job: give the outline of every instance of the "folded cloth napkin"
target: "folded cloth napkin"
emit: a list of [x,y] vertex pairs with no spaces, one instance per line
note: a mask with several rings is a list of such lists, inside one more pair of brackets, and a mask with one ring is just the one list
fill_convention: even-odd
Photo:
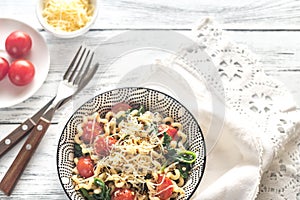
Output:
[[[235,44],[225,37],[219,25],[209,18],[205,18],[198,22],[192,32],[193,38],[198,45],[193,49],[183,50],[179,56],[175,56],[165,61],[161,61],[160,65],[168,66],[186,79],[185,83],[189,84],[196,101],[196,106],[187,107],[196,117],[201,126],[207,146],[207,161],[204,175],[199,187],[191,198],[197,200],[219,200],[283,199],[295,199],[300,197],[299,150],[300,143],[299,112],[294,110],[295,104],[291,95],[280,83],[265,75],[257,58],[245,47]],[[104,81],[108,81],[106,90],[116,87],[122,78],[121,86],[145,86],[142,80],[134,78],[131,72],[139,72],[138,67],[131,71],[129,67],[118,68],[116,64],[109,66],[108,71],[101,72],[102,78],[94,79],[103,81],[99,83],[93,83],[96,93],[100,92],[96,89],[105,87]],[[214,70],[200,68],[204,64],[209,64],[211,60],[214,64]],[[127,84],[123,79],[124,74],[130,74],[130,80]],[[152,78],[156,78],[160,74],[160,70],[154,70]],[[176,90],[184,90],[180,83],[176,85]],[[208,61],[203,55],[204,51],[212,59]],[[190,105],[189,98],[185,98],[184,105]],[[188,95],[189,91],[181,91]],[[114,76],[110,76],[112,70]],[[89,98],[85,97],[83,102]]]
[[[193,73],[194,79],[188,78],[196,95],[198,103],[198,109],[192,111],[199,114],[197,118],[203,130],[207,143],[215,142],[208,151],[206,169],[201,183],[192,199],[208,199],[237,200],[260,199],[277,199],[282,198],[295,199],[300,197],[299,184],[299,148],[297,147],[300,143],[299,113],[295,109],[295,104],[290,94],[280,83],[265,75],[257,58],[246,48],[233,43],[223,36],[223,32],[213,20],[206,18],[197,23],[193,33],[200,47],[210,55],[220,76],[222,87],[216,87],[215,79],[209,78],[209,74],[202,73]],[[187,59],[189,64],[197,67],[198,63],[194,56]],[[211,88],[198,87],[204,83],[199,80],[204,76]],[[216,135],[214,126],[222,127]],[[190,50],[185,55],[191,54]],[[284,158],[288,163],[283,163]]]
[[[270,161],[273,155],[273,150],[267,153],[263,151],[266,149],[271,150],[271,146],[267,139],[264,143],[258,138],[258,130],[255,126],[250,124],[240,116],[232,111],[227,106],[225,109],[225,116],[221,115],[217,112],[219,110],[208,110],[212,107],[205,104],[212,101],[208,99],[204,101],[199,102],[199,113],[200,117],[198,119],[206,138],[210,138],[210,142],[214,142],[217,143],[208,151],[206,167],[203,179],[193,199],[232,199],[230,200],[239,199],[254,199],[258,191],[261,177],[261,173],[263,166],[262,160],[266,160]],[[210,136],[210,126],[216,126],[217,124],[222,125],[218,138],[214,141]],[[207,93],[202,91],[200,95]],[[214,118],[214,123],[212,123],[212,118]]]
[[[199,187],[195,193],[192,199],[244,199],[254,199],[258,191],[263,166],[262,159],[269,160],[273,157],[273,151],[266,153],[263,149],[272,149],[272,147],[267,139],[263,142],[259,139],[258,130],[251,124],[229,108],[221,97],[216,95],[216,91],[212,88],[207,87],[203,77],[197,77],[197,73],[188,73],[183,75],[189,83],[197,100],[197,107],[191,107],[190,110],[197,118],[203,132],[207,148],[207,161],[204,175]],[[185,69],[189,70],[191,63],[188,66],[179,60],[173,61],[172,66],[175,62]]]

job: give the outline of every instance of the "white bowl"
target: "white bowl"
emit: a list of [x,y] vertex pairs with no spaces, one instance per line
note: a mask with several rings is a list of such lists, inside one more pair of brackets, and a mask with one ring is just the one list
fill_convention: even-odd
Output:
[[90,1],[94,6],[94,10],[93,15],[90,21],[83,27],[77,30],[70,32],[65,31],[61,30],[55,28],[49,24],[47,22],[43,16],[42,14],[43,10],[43,4],[44,0],[38,0],[36,8],[36,11],[37,17],[40,23],[44,28],[47,31],[51,33],[55,36],[61,38],[72,38],[77,37],[84,34],[89,31],[91,27],[94,23],[96,20],[98,13],[98,5],[97,0],[90,0]]

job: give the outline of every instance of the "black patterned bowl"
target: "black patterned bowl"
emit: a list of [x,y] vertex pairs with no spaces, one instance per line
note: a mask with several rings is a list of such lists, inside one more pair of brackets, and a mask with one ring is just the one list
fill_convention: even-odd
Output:
[[145,109],[154,112],[158,112],[164,116],[170,116],[176,121],[182,124],[186,134],[187,134],[187,140],[189,145],[188,149],[196,153],[197,154],[197,158],[190,172],[190,174],[186,183],[183,187],[185,194],[178,199],[183,200],[190,199],[200,183],[203,175],[206,162],[206,155],[205,144],[201,129],[196,120],[186,108],[175,99],[163,93],[152,89],[144,88],[126,87],[128,88],[121,88],[112,90],[98,95],[84,104],[74,113],[65,126],[59,141],[57,153],[57,166],[59,178],[64,190],[69,198],[73,200],[82,200],[84,199],[79,192],[75,191],[71,178],[72,174],[72,170],[75,166],[73,160],[74,138],[77,125],[82,122],[83,116],[91,114],[98,111],[100,115],[109,111],[114,104],[121,102],[125,102],[133,106],[143,105]]

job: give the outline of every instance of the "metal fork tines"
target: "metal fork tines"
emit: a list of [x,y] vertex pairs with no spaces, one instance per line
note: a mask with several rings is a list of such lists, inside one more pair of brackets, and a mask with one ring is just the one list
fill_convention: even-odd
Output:
[[88,74],[89,69],[94,55],[94,52],[91,53],[90,50],[85,49],[87,48],[82,49],[82,47],[80,47],[72,61],[70,65],[63,76],[63,81],[59,84],[56,97],[54,100],[53,104],[56,105],[56,109],[57,109],[61,106],[60,102],[63,102],[65,99],[74,94],[78,91],[81,90],[82,86],[81,83],[82,83],[86,80],[84,75]]
[[[86,48],[82,49],[82,45],[77,52],[70,65],[71,66],[75,66],[75,67],[72,72],[72,67],[69,67],[65,73],[63,77],[64,81],[68,79],[69,83],[71,81],[75,81],[75,84],[79,84],[80,76],[82,73],[82,71],[84,75],[88,70],[94,55],[94,51],[90,56],[90,50],[86,51]],[[75,79],[73,79],[76,74],[77,71],[77,75]],[[83,68],[86,66],[85,70],[83,72]],[[81,66],[81,67],[78,71],[78,67]],[[88,64],[87,62],[88,59]]]
[[[12,131],[4,138],[0,142],[0,158],[12,148],[23,138],[29,133],[36,124],[41,116],[42,116],[52,103],[55,98],[54,96],[50,101],[45,104],[42,108],[33,115],[27,119]],[[63,76],[63,81],[64,79],[67,85],[68,80],[72,81],[70,77],[72,76],[72,80],[76,75],[77,79],[74,81],[76,85],[80,85],[80,88],[77,88],[78,91],[85,86],[88,81],[87,77],[83,82],[79,83],[80,76],[77,74],[88,74],[94,54],[93,52],[84,48],[80,47],[70,64],[68,68]],[[90,73],[94,73],[96,69],[92,69]],[[72,73],[76,67],[77,73]],[[81,66],[85,66],[79,69],[77,69]]]
[[6,195],[10,195],[19,178],[36,149],[48,128],[55,112],[58,109],[69,100],[85,86],[91,79],[96,72],[99,64],[95,64],[92,68],[90,68],[94,54],[94,53],[89,50],[85,48],[80,47],[70,65],[63,76],[63,80],[59,84],[56,95],[52,103],[49,107],[41,116],[36,124],[30,132],[28,137],[11,166],[5,175],[0,184],[0,188]]

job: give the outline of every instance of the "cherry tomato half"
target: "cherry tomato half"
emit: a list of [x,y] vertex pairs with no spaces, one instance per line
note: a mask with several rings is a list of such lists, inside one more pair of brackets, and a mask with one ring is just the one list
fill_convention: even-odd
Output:
[[135,198],[135,194],[132,190],[125,188],[118,188],[116,189],[115,189],[112,195],[111,200],[134,200]]
[[168,130],[166,131],[168,135],[172,137],[173,140],[176,140],[177,138],[177,134],[178,130],[175,128],[169,125],[165,124],[161,124],[158,129],[159,133],[160,132],[166,129]]
[[94,149],[95,153],[101,157],[104,157],[109,155],[110,151],[111,150],[113,145],[117,142],[117,140],[110,136],[101,135],[100,137],[99,135],[95,141],[94,145]]
[[159,174],[157,182],[157,184],[160,184],[157,187],[157,196],[158,196],[160,200],[165,200],[169,199],[172,195],[173,190],[172,181],[164,175]]
[[32,40],[30,36],[26,33],[22,31],[14,31],[6,38],[5,45],[6,50],[9,55],[14,58],[19,58],[23,57],[27,55],[31,49],[32,45]]
[[1,57],[0,58],[0,82],[5,77],[9,70],[9,64],[7,60],[5,58]]
[[82,177],[86,178],[90,177],[94,175],[94,165],[93,160],[89,157],[91,156],[87,156],[85,157],[81,157],[78,161],[77,165],[77,169],[79,173]]
[[34,66],[31,62],[27,60],[20,59],[11,63],[8,73],[9,78],[12,83],[18,86],[23,86],[29,84],[33,79],[35,74],[35,70]]
[[121,111],[128,111],[126,110],[131,109],[131,106],[129,104],[125,103],[118,103],[114,105],[113,104],[111,111],[112,109],[112,112],[116,114],[117,113]]
[[88,120],[87,123],[83,124],[83,135],[81,137],[84,143],[89,144],[89,143],[93,143],[96,137],[101,134],[103,133],[103,126],[102,128],[101,124],[94,120]]

